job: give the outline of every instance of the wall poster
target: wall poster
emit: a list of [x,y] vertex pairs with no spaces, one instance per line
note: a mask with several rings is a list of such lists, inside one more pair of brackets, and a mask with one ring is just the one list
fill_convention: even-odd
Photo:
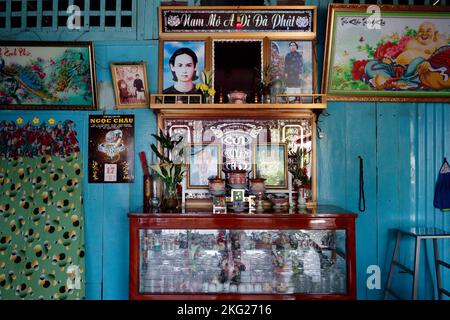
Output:
[[89,146],[88,155],[89,153],[88,165],[89,183],[129,183],[134,181],[134,115],[89,115]]

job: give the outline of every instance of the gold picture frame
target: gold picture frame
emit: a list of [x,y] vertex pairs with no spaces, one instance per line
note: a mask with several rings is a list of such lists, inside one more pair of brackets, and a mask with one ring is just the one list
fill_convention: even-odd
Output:
[[[328,18],[322,86],[322,93],[327,94],[327,100],[356,101],[436,102],[450,102],[450,78],[441,72],[442,56],[449,53],[450,48],[448,38],[448,25],[450,21],[450,12],[438,6],[380,5],[373,6],[360,4],[329,4],[328,9]],[[383,31],[378,33],[375,29]]]
[[0,62],[1,66],[0,83],[0,104],[4,110],[97,110],[98,104],[94,50],[94,45],[92,41],[71,42],[67,41],[0,41]]
[[147,75],[147,67],[145,62],[112,62],[110,67],[113,83],[116,105],[117,109],[136,108],[148,108],[150,104],[149,97],[149,85]]
[[[167,94],[166,89],[168,89],[169,82],[175,82],[172,78],[173,74],[170,69],[170,56],[174,54],[177,49],[182,48],[187,48],[193,50],[198,60],[195,73],[195,79],[193,79],[194,89],[196,84],[201,82],[201,71],[208,69],[209,55],[209,48],[207,39],[187,39],[161,40],[159,41],[158,78],[158,93],[163,94]],[[171,92],[168,94],[202,94],[197,89],[196,92],[181,93],[179,92]],[[165,52],[170,55],[166,57]]]
[[[214,143],[188,143],[186,146],[185,156],[187,168],[186,173],[187,184],[187,189],[207,189],[209,185],[208,182],[208,178],[212,177],[221,176],[222,158],[222,152],[220,144]],[[200,164],[193,161],[195,158],[195,154],[197,154],[202,151],[202,157],[202,163]],[[207,149],[212,150],[206,153]],[[207,158],[203,157],[203,153]],[[213,161],[216,161],[215,166]],[[198,170],[193,171],[194,168]]]
[[[265,178],[266,189],[288,189],[288,160],[287,143],[260,143],[254,145],[253,152],[253,167],[254,177]],[[265,159],[262,156],[263,152],[266,152]],[[284,159],[280,159],[281,156]]]

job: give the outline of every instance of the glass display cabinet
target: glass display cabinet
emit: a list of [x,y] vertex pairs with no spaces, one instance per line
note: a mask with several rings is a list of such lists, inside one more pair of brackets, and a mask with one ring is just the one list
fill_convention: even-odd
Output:
[[178,214],[159,213],[147,214],[130,214],[130,299],[356,299],[355,279],[355,244],[354,221],[357,215],[333,206],[318,206],[313,209],[305,209],[275,214],[232,214],[220,215],[191,211]]

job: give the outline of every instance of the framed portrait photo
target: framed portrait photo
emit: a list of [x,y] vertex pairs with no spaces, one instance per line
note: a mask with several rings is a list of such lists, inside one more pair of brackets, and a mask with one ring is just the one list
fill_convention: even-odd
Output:
[[142,62],[115,62],[110,65],[116,103],[117,108],[145,108],[149,106],[148,82],[146,69],[146,63]]
[[331,4],[328,9],[328,23],[322,92],[327,94],[327,100],[392,101],[406,102],[411,101],[446,102],[450,101],[450,12],[438,6],[406,6],[378,5],[379,12],[374,11],[367,5],[345,5]]
[[287,162],[287,145],[284,143],[275,143],[269,144],[256,144],[254,147],[254,169],[255,177],[265,178],[265,184],[267,189],[288,189]]
[[316,74],[314,55],[314,46],[312,41],[290,40],[272,40],[270,43],[270,62],[273,68],[273,73],[274,77],[282,81],[283,85],[281,89],[285,94],[311,94],[315,92]]
[[94,55],[92,42],[22,41],[18,42],[12,41],[0,41],[0,109],[7,109],[11,110],[22,109],[93,110],[97,109],[97,99]]
[[209,178],[216,177],[221,174],[221,149],[219,144],[187,144],[187,150],[186,154],[187,160],[186,162],[188,166],[187,175],[187,189],[203,188],[202,189],[208,188]]
[[201,94],[200,90],[196,89],[195,85],[201,81],[201,73],[205,68],[205,41],[162,41],[160,56],[159,92],[166,94]]

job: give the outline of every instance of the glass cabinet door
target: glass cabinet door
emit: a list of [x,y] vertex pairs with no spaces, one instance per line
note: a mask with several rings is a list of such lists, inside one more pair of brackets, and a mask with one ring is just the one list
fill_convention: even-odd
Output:
[[202,229],[178,230],[168,230],[140,229],[139,292],[144,293],[215,293],[269,294],[346,294],[346,230],[209,230]]

